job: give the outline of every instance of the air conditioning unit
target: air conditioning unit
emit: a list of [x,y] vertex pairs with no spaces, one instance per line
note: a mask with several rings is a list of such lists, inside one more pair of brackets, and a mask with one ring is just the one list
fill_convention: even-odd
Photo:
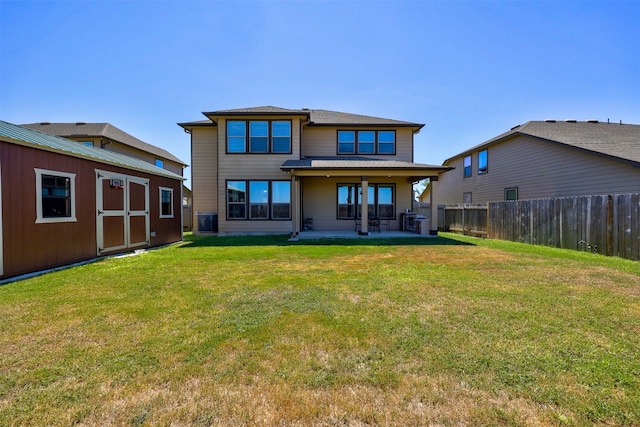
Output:
[[196,212],[197,220],[197,229],[199,232],[218,233],[218,215],[215,213],[204,213]]

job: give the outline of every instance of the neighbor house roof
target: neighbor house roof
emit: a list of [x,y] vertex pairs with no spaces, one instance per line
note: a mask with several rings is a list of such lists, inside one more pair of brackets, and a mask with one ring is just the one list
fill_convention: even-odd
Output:
[[371,116],[348,113],[327,110],[302,108],[303,109],[289,109],[271,106],[254,107],[214,111],[202,113],[212,120],[177,123],[182,127],[205,126],[215,124],[214,117],[219,116],[240,116],[263,115],[281,115],[285,116],[298,115],[307,117],[308,121],[307,126],[363,126],[386,127],[406,127],[415,128],[417,132],[425,125],[423,124]]
[[21,125],[23,127],[43,132],[54,135],[70,138],[87,137],[102,137],[106,138],[171,161],[186,166],[186,163],[176,157],[167,151],[158,147],[140,140],[116,127],[108,123],[86,123],[82,122],[70,123],[57,123],[41,122]]
[[0,120],[0,140],[15,144],[89,160],[97,162],[126,168],[161,176],[184,180],[182,176],[178,175],[137,158],[91,146],[86,146],[75,141],[23,127]]
[[581,122],[572,120],[568,121],[559,121],[548,120],[544,121],[530,121],[522,125],[515,126],[510,130],[446,160],[444,165],[455,158],[467,155],[473,152],[496,143],[501,142],[516,135],[525,135],[560,144],[596,154],[618,159],[640,165],[640,125],[611,123],[607,123],[592,121]]

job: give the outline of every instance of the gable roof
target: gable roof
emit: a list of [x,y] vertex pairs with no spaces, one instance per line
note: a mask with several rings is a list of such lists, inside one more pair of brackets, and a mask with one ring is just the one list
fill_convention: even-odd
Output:
[[23,127],[58,136],[70,138],[85,137],[104,137],[137,149],[174,162],[184,166],[187,164],[164,149],[142,141],[114,126],[109,123],[86,123],[82,122],[70,123],[57,123],[42,122],[20,125]]
[[309,126],[342,126],[346,125],[367,126],[381,126],[404,127],[414,127],[420,129],[425,125],[416,123],[363,115],[318,109],[310,110],[311,114]]
[[203,112],[203,114],[212,120],[198,121],[182,123],[177,124],[184,127],[215,125],[214,117],[219,116],[239,116],[262,115],[285,115],[289,116],[294,115],[304,116],[308,118],[307,126],[363,126],[386,127],[406,127],[415,128],[416,132],[426,125],[423,124],[410,122],[384,118],[320,109],[289,109],[272,106],[255,107],[223,110],[208,112]]
[[517,135],[525,135],[560,144],[596,154],[640,165],[640,125],[609,123],[602,123],[593,121],[581,122],[571,120],[562,122],[548,121],[530,121],[522,125],[515,126],[510,130],[446,160],[444,165],[455,158],[467,155],[473,152]]
[[181,176],[137,158],[91,146],[86,146],[75,141],[57,136],[23,127],[0,120],[0,140],[6,142],[38,149],[107,164],[180,180],[186,179]]

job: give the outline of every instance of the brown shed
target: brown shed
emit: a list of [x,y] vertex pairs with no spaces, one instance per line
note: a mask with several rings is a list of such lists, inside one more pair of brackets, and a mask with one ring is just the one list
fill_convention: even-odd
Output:
[[82,145],[67,139],[27,129],[0,120],[0,279],[92,259],[100,256],[158,246],[182,240],[182,187],[183,177],[138,159],[121,154]]

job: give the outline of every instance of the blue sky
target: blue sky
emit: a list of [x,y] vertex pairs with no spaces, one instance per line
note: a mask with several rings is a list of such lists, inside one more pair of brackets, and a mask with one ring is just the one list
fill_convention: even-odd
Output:
[[18,124],[36,122],[107,122],[190,163],[189,136],[175,123],[203,119],[201,111],[269,105],[287,108],[319,108],[416,122],[427,124],[415,139],[415,162],[440,165],[445,159],[529,120],[598,119],[640,124],[640,1],[145,1],[60,1],[0,0],[0,119]]

